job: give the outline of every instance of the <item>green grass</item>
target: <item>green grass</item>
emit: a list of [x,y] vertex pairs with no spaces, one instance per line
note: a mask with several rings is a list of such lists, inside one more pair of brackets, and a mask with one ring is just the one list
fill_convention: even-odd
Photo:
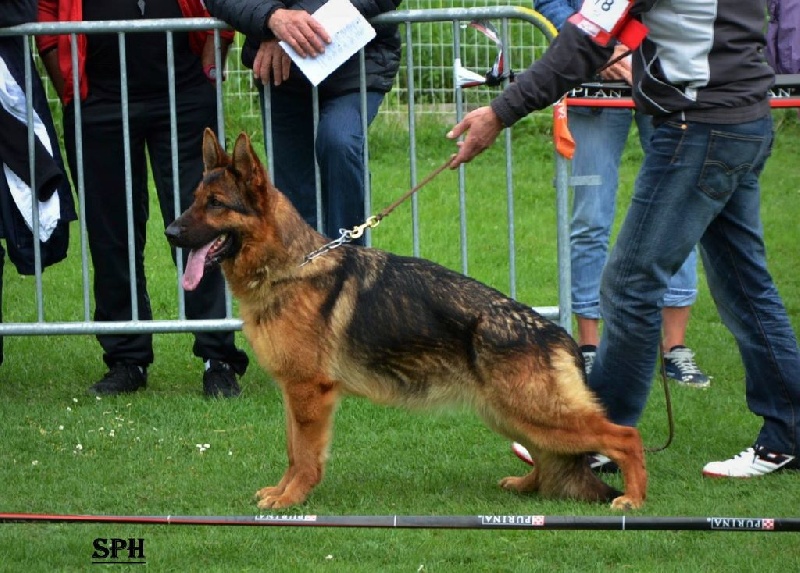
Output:
[[[191,355],[189,334],[157,335],[148,390],[131,396],[97,399],[85,395],[85,388],[103,373],[100,350],[92,336],[6,337],[6,362],[0,369],[0,484],[0,512],[139,515],[255,515],[252,493],[278,480],[286,465],[282,406],[275,386],[255,364],[242,380],[243,397],[232,401],[207,401],[201,396],[200,365]],[[92,542],[96,537],[144,537],[149,571],[428,571],[791,571],[800,569],[797,535],[753,533],[327,529],[53,524],[0,524],[0,570],[59,571],[91,570]],[[322,515],[441,515],[474,514],[610,515],[608,507],[509,494],[495,485],[502,476],[524,472],[505,441],[484,428],[473,415],[455,412],[427,415],[377,407],[360,400],[346,399],[339,410],[327,476],[299,512]],[[800,475],[787,474],[749,481],[711,481],[699,476],[703,463],[736,453],[754,438],[760,423],[745,407],[741,364],[729,333],[722,326],[703,283],[687,337],[702,367],[715,377],[710,391],[671,388],[677,436],[668,450],[648,455],[651,488],[641,516],[754,516],[797,517],[800,506]],[[519,299],[532,304],[556,304],[553,162],[547,122],[538,118],[513,128]],[[796,277],[800,209],[799,126],[790,114],[778,114],[783,120],[763,182],[763,214],[770,264],[796,330],[800,329],[800,285]],[[497,145],[467,167],[470,274],[507,290],[504,157]],[[423,256],[460,268],[456,173],[445,172],[418,194]],[[408,189],[407,136],[401,126],[378,120],[370,136],[376,211]],[[46,315],[49,320],[81,320],[82,306],[77,241],[68,261],[45,272]],[[148,246],[148,279],[156,318],[174,317],[175,276],[155,218]],[[6,267],[4,307],[7,321],[33,320],[33,281]],[[443,135],[449,126],[430,123],[419,127],[419,178],[453,152]],[[404,253],[411,252],[409,209],[405,204],[373,231],[375,244]],[[640,428],[648,446],[663,444],[667,431],[663,392],[657,382]],[[640,156],[634,146],[624,156],[623,194],[627,197]],[[242,128],[258,137],[258,127],[229,122],[229,138]],[[211,444],[203,453],[196,444]]]

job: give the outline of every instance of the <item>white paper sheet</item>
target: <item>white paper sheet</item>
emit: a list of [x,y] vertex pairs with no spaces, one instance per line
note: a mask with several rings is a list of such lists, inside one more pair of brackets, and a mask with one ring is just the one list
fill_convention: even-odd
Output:
[[294,62],[307,77],[312,84],[316,86],[376,36],[375,30],[353,5],[349,0],[331,0],[318,9],[313,15],[325,28],[332,40],[330,44],[326,45],[324,53],[317,56],[304,58],[299,56],[289,45],[281,40],[280,44]]

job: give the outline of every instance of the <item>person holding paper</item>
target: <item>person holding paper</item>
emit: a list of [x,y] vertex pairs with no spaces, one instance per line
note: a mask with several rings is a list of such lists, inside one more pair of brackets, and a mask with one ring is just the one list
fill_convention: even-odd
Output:
[[[364,138],[362,131],[360,60],[357,52],[318,84],[319,120],[315,133],[313,106],[313,85],[292,60],[280,42],[288,46],[301,58],[316,58],[327,51],[346,49],[344,42],[358,39],[332,37],[328,30],[342,22],[325,25],[311,15],[326,4],[338,3],[342,6],[327,6],[336,18],[348,18],[348,13],[368,19],[396,9],[401,0],[352,0],[352,4],[345,0],[207,0],[205,4],[212,15],[225,21],[247,37],[242,52],[242,61],[260,82],[259,90],[265,112],[270,114],[274,159],[272,173],[276,186],[288,196],[308,223],[330,237],[337,238],[341,229],[351,229],[365,220],[364,195],[366,172],[363,160]],[[364,47],[367,99],[367,124],[372,122],[386,94],[391,88],[399,68],[401,43],[396,25],[375,26],[375,35]],[[322,224],[317,220],[315,157],[320,167]]]

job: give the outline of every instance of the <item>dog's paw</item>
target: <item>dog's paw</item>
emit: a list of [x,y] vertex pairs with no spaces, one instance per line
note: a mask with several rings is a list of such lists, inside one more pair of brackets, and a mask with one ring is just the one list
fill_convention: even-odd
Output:
[[515,491],[521,493],[537,491],[536,481],[530,473],[524,476],[509,476],[504,478],[499,481],[499,486],[504,489]]
[[257,504],[258,509],[280,509],[289,507],[296,504],[291,503],[287,503],[283,501],[281,497],[275,497],[270,496],[262,498]]
[[623,495],[614,499],[611,504],[611,508],[616,510],[623,511],[628,511],[642,508],[643,500],[640,499],[638,500],[633,499],[625,495]]
[[283,487],[275,486],[270,486],[259,489],[256,493],[254,497],[255,501],[259,502],[264,499],[268,497],[275,497],[279,496],[283,493],[284,489]]
[[273,486],[275,487],[266,487],[261,489],[256,493],[257,507],[260,509],[279,509],[286,508],[303,503],[308,495],[304,495],[295,488],[289,487]]

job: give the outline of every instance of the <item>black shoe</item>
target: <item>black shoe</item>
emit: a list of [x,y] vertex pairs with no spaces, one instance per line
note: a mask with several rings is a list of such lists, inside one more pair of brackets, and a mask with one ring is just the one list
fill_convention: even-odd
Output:
[[235,373],[231,366],[227,363],[214,360],[210,360],[210,365],[206,370],[203,377],[203,384],[204,392],[206,396],[215,398],[220,397],[229,398],[237,396],[242,392],[237,382]]
[[100,395],[114,395],[122,393],[130,393],[146,387],[146,381],[147,377],[145,368],[135,365],[119,363],[113,365],[100,381],[91,386],[88,390],[89,394]]

